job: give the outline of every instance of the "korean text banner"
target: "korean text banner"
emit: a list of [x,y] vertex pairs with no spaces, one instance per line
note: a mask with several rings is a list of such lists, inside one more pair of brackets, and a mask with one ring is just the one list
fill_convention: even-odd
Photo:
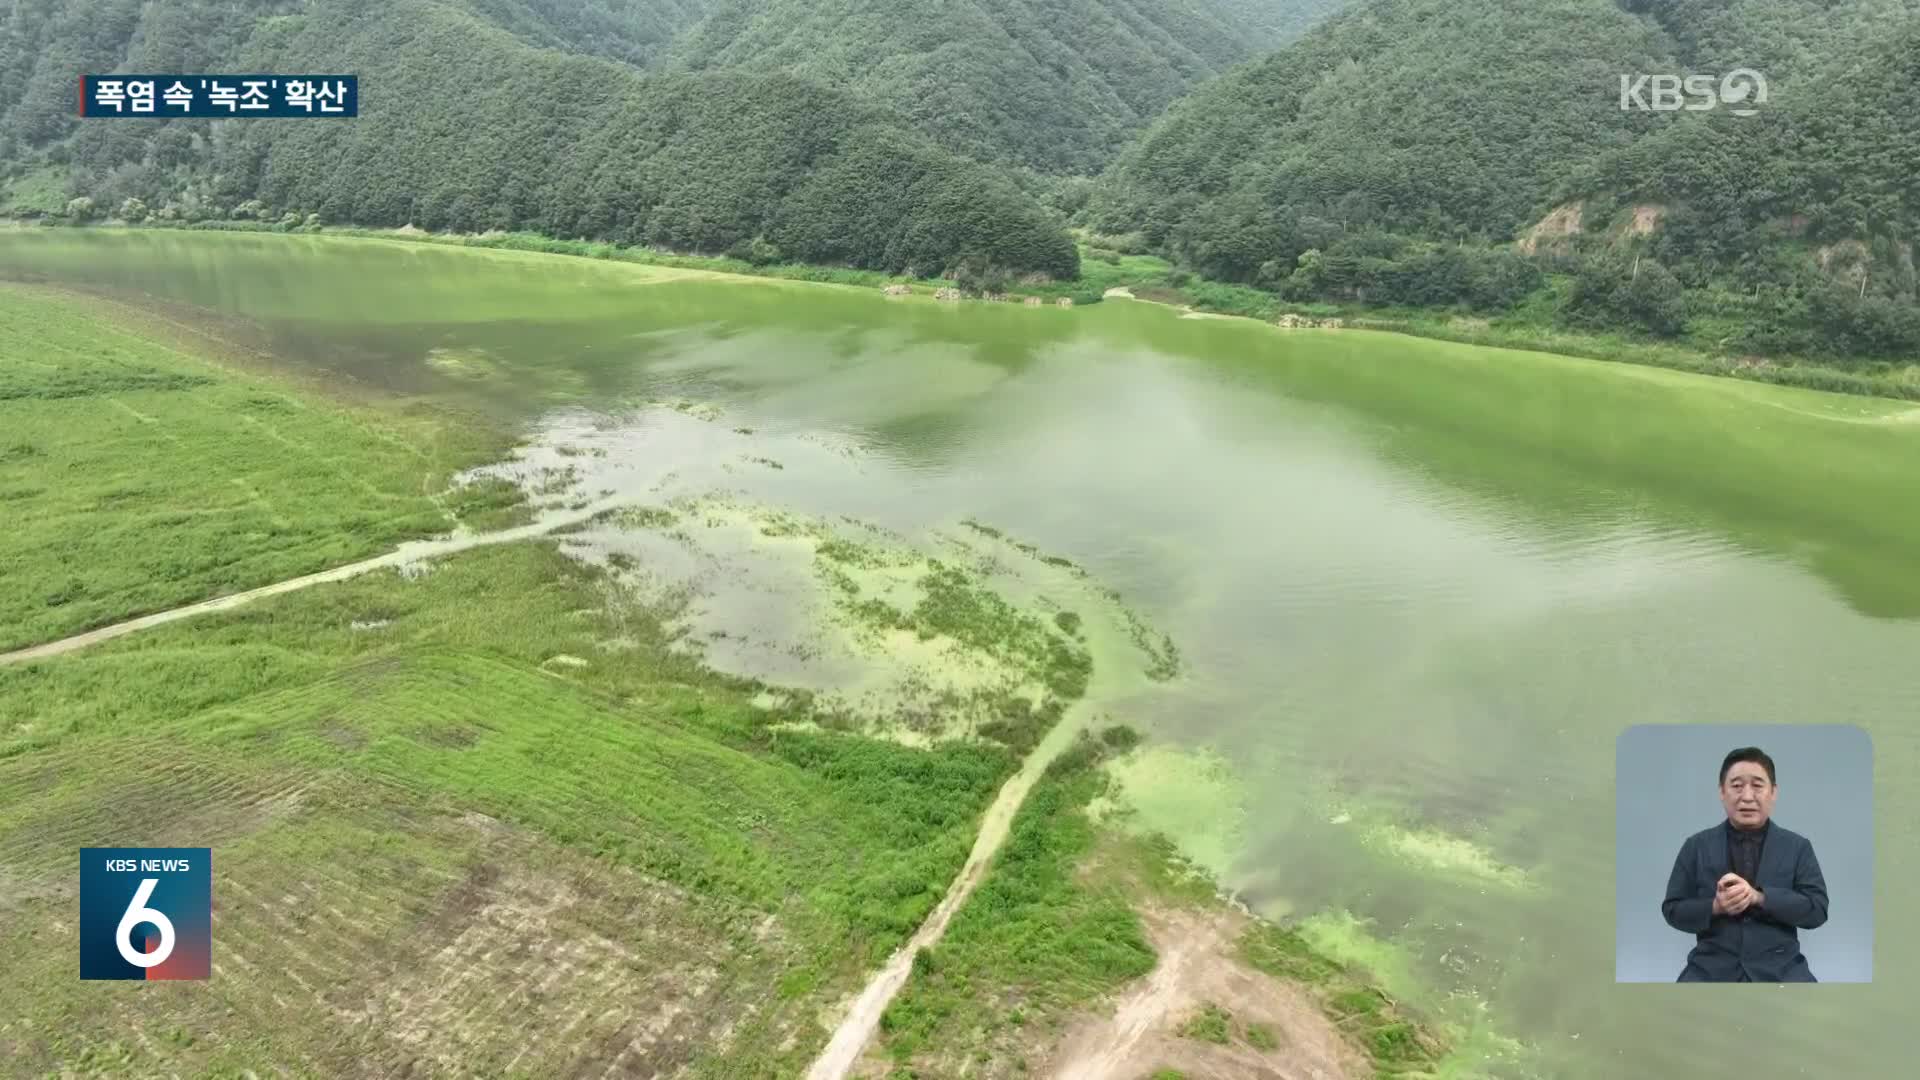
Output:
[[92,74],[80,76],[79,105],[81,117],[162,118],[231,118],[254,117],[297,118],[350,118],[358,115],[357,76],[345,75],[252,74],[248,75]]

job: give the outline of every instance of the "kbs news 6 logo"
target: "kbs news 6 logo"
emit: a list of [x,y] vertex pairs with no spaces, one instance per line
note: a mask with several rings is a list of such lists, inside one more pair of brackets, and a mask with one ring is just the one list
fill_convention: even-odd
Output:
[[209,848],[82,848],[80,854],[80,977],[84,980],[182,980],[207,978],[210,972],[211,861]]

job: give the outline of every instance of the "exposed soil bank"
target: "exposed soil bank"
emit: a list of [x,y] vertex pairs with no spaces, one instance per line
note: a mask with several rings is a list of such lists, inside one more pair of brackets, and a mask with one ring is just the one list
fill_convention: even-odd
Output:
[[[1207,911],[1148,908],[1141,915],[1160,962],[1150,975],[1118,998],[1105,1015],[1090,1015],[1073,1024],[1038,1074],[1058,1080],[1132,1080],[1155,1069],[1173,1068],[1189,1076],[1234,1080],[1344,1080],[1371,1076],[1372,1067],[1304,988],[1266,976],[1237,958],[1235,944],[1251,920],[1228,907]],[[1220,1017],[1222,1028],[1201,1038],[1197,1031],[1201,1017]]]

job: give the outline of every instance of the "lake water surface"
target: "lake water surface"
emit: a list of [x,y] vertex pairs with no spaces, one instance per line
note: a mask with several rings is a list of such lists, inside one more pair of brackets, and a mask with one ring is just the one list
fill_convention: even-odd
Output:
[[[1077,310],[885,299],[866,290],[748,281],[577,260],[372,241],[279,236],[0,232],[0,272],[160,301],[206,315],[282,363],[368,393],[448,402],[523,429],[534,448],[575,445],[588,489],[734,498],[818,518],[856,518],[918,543],[971,519],[1073,560],[1174,640],[1184,665],[1173,681],[1138,680],[1102,707],[1149,737],[1122,775],[1129,800],[1258,911],[1300,919],[1323,946],[1373,966],[1391,989],[1459,1025],[1465,1064],[1543,1076],[1892,1076],[1912,1069],[1906,1021],[1920,995],[1920,947],[1897,920],[1920,913],[1920,803],[1907,779],[1920,759],[1920,430],[1903,406],[1613,365],[1346,331],[1287,332],[1118,300]],[[1835,898],[1834,915],[1878,916],[1875,984],[1720,988],[1614,985],[1614,743],[1626,725],[1673,722],[1858,724],[1876,743],[1877,896]],[[1714,761],[1700,761],[1702,820],[1676,823],[1673,841],[1712,822]],[[1792,763],[1785,760],[1779,821],[1794,823]],[[701,409],[642,409],[658,399],[700,403]],[[1688,942],[1674,934],[1676,975]]]

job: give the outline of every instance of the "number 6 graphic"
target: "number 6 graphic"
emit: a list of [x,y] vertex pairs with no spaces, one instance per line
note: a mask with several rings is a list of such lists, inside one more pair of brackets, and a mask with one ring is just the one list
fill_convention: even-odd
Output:
[[[159,879],[143,879],[116,929],[115,942],[121,956],[129,963],[142,968],[150,968],[161,964],[170,956],[175,944],[175,929],[165,913],[145,907]],[[141,953],[132,948],[131,933],[134,927],[143,922],[152,924],[159,929],[161,938],[158,949],[149,953]]]

